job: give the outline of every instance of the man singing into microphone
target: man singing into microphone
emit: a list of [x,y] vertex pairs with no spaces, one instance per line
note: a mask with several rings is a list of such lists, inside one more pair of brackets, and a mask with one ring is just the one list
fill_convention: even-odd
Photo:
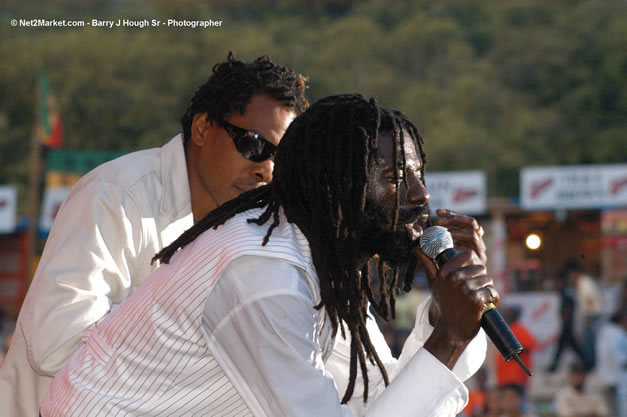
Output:
[[[464,408],[468,393],[462,382],[476,371],[484,361],[486,342],[480,327],[482,311],[499,297],[485,271],[485,246],[475,219],[442,210],[437,223],[450,229],[460,252],[440,268],[415,247],[427,219],[429,195],[424,185],[425,158],[423,142],[415,126],[402,113],[382,107],[357,95],[342,95],[322,99],[294,120],[284,135],[276,155],[273,183],[246,193],[210,213],[154,257],[163,263],[128,300],[84,337],[84,343],[55,378],[41,408],[41,416],[158,415],[263,416],[454,416]],[[412,275],[406,271],[416,255],[425,268],[433,296],[418,308],[416,325],[397,362],[392,356],[375,322],[367,313],[371,304],[382,317],[393,316],[395,292],[400,280],[407,286]],[[372,291],[370,281],[376,273],[381,283],[380,294]]]

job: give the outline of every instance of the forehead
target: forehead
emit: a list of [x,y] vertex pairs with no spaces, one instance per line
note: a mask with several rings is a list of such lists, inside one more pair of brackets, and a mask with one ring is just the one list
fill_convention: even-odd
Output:
[[260,133],[267,139],[275,144],[278,144],[283,134],[296,115],[294,111],[268,96],[264,95],[254,95],[247,105],[244,114],[234,113],[227,117],[226,120],[244,129],[253,130]]
[[[374,158],[377,165],[395,165],[394,152],[394,139],[392,133],[388,132],[380,132],[378,139],[378,146],[374,154]],[[417,150],[416,145],[407,131],[403,131],[404,139],[404,151],[406,163],[409,165],[422,165],[422,160]],[[400,153],[397,160],[402,161]]]

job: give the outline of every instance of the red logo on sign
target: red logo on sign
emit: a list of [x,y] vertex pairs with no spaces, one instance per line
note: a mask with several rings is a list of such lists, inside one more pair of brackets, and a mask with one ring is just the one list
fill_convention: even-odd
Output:
[[8,204],[6,200],[0,200],[0,209],[4,208],[7,204]]
[[553,182],[553,178],[550,178],[543,180],[532,183],[531,190],[530,194],[532,199],[536,198],[550,186]]
[[620,178],[614,181],[611,186],[610,194],[615,195],[619,194],[622,190],[623,188],[627,186],[627,177],[623,178]]
[[456,192],[455,193],[453,199],[454,203],[459,203],[474,197],[477,195],[477,190],[473,189],[469,189],[459,188],[454,191]]
[[545,301],[545,302],[540,305],[535,309],[534,310],[531,315],[534,321],[536,321],[540,319],[545,313],[549,311],[550,307],[550,303]]

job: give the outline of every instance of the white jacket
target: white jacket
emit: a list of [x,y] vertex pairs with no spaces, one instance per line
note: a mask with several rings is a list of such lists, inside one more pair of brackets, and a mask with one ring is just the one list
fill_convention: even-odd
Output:
[[368,320],[368,333],[393,382],[386,389],[376,364],[368,366],[370,401],[365,405],[361,399],[363,382],[359,371],[354,395],[348,405],[339,405],[349,378],[350,341],[338,336],[334,343],[330,336],[331,325],[323,309],[314,308],[320,301],[320,290],[307,239],[296,225],[287,222],[283,214],[266,247],[261,244],[271,222],[259,226],[248,223],[247,219],[259,217],[264,209],[254,209],[235,216],[215,230],[208,230],[174,256],[171,262],[155,271],[130,298],[86,335],[86,340],[56,377],[43,402],[41,412],[44,417],[131,416],[185,416],[244,417],[374,416],[452,417],[462,410],[467,400],[467,390],[462,382],[480,367],[485,357],[486,340],[483,332],[470,344],[451,371],[422,347],[433,330],[428,323],[429,299],[418,308],[416,326],[406,343],[399,361],[395,360],[374,320]]
[[22,417],[37,416],[39,406],[54,376],[64,365],[78,346],[85,331],[129,296],[157,266],[150,264],[151,258],[193,224],[193,218],[182,136],[178,135],[162,147],[132,153],[104,164],[87,174],[75,185],[59,211],[52,228],[36,272],[19,315],[12,345],[0,370],[0,417]]

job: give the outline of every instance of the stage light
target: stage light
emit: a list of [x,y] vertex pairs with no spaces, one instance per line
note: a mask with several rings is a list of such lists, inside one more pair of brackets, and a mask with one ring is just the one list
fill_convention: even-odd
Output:
[[541,237],[538,234],[532,233],[527,236],[527,237],[525,241],[526,246],[531,250],[538,250],[542,243]]

